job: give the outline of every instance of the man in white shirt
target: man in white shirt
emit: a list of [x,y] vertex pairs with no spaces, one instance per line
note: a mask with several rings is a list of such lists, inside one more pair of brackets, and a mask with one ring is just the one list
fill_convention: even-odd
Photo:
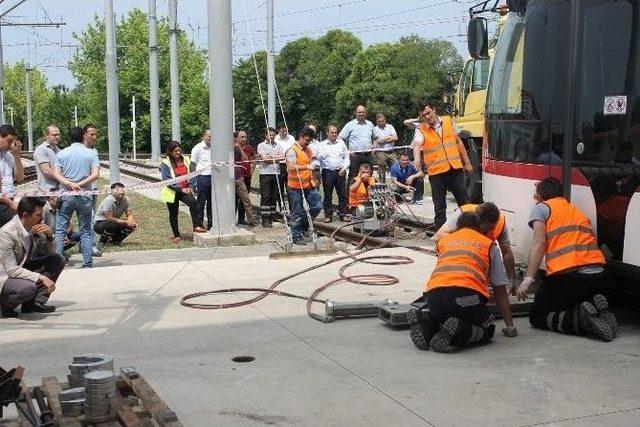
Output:
[[[284,159],[284,154],[294,145],[296,141],[294,137],[288,133],[288,129],[285,123],[281,123],[278,127],[278,133],[275,138],[275,142],[280,148],[283,154],[283,160],[280,161],[280,175],[279,173],[280,181],[280,191],[283,195],[283,200],[286,202],[287,198],[284,196],[287,192],[286,184],[288,177],[286,162]],[[277,202],[281,211],[285,209],[280,199]]]
[[260,203],[262,226],[266,228],[271,228],[276,212],[276,205],[281,196],[285,197],[284,193],[280,194],[277,183],[283,179],[280,175],[280,169],[278,161],[285,156],[279,145],[275,142],[276,134],[276,129],[269,127],[265,141],[259,144],[257,148],[258,155],[263,162],[260,163],[259,181],[261,198]]
[[356,118],[347,123],[342,129],[339,135],[345,142],[349,150],[356,153],[350,153],[351,163],[349,171],[349,183],[353,180],[358,173],[360,164],[365,163],[371,164],[371,153],[373,137],[373,130],[374,126],[370,121],[366,119],[367,112],[366,107],[362,105],[358,105],[356,109]]
[[386,116],[382,113],[378,113],[376,116],[376,125],[373,130],[374,141],[373,144],[374,149],[382,150],[376,152],[374,156],[375,162],[378,168],[379,181],[382,183],[386,183],[386,172],[396,161],[394,150],[395,143],[399,140],[395,129],[392,125],[387,123]]
[[38,188],[43,191],[52,191],[58,187],[58,183],[53,176],[53,167],[55,166],[56,154],[61,150],[58,146],[60,139],[60,131],[58,127],[51,125],[45,129],[44,135],[45,139],[34,151],[33,156],[36,169],[38,184]]
[[15,183],[21,184],[24,180],[24,170],[21,158],[21,153],[22,143],[18,140],[16,130],[13,126],[4,124],[0,126],[0,226],[4,225],[12,219],[17,212],[17,203],[14,199],[16,191]]
[[346,175],[350,165],[350,160],[348,151],[346,145],[342,139],[338,138],[338,130],[336,126],[330,125],[327,129],[327,139],[319,143],[319,149],[316,158],[320,161],[322,180],[324,192],[324,222],[328,223],[332,221],[333,209],[333,190],[335,189],[338,196],[338,215],[341,221],[347,222],[351,219],[347,212]]
[[205,204],[207,209],[207,229],[211,229],[212,225],[212,210],[211,187],[211,132],[208,128],[203,134],[202,141],[195,145],[191,152],[191,161],[195,166],[195,170],[203,170],[196,178],[197,196],[197,213],[198,215],[197,222],[204,225],[204,218]]

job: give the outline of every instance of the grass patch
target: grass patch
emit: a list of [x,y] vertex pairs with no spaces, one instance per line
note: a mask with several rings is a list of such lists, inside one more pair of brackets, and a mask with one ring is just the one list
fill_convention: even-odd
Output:
[[[193,234],[190,214],[180,211],[178,219],[183,241],[177,245],[171,242],[173,235],[170,228],[166,204],[158,200],[154,200],[135,192],[126,192],[131,202],[134,216],[139,228],[125,239],[121,246],[109,245],[103,246],[102,251],[106,252],[152,250],[187,247],[193,247]],[[101,178],[98,182],[99,187],[109,184],[107,180]],[[98,204],[106,197],[101,195],[98,200]]]

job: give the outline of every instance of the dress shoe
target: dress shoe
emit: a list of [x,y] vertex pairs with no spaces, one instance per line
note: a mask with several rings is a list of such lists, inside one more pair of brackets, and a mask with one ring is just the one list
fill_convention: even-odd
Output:
[[10,310],[0,309],[0,316],[4,318],[16,318],[20,315],[14,310]]
[[52,305],[48,305],[37,302],[33,303],[35,304],[29,305],[23,305],[21,309],[22,314],[23,313],[29,313],[33,312],[40,313],[51,313],[55,311],[56,307]]
[[206,233],[207,231],[204,227],[196,226],[198,227],[194,227],[193,231],[196,233]]

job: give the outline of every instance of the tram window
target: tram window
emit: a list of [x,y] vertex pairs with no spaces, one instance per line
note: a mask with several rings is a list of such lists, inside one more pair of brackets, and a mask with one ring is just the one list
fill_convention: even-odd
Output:
[[564,127],[566,83],[569,31],[571,4],[570,0],[530,1],[526,15],[510,14],[498,42],[489,84],[487,102],[488,155],[496,159],[528,163],[561,164]]
[[[582,20],[583,34],[581,42],[582,46],[581,81],[580,100],[577,110],[577,134],[583,145],[574,151],[575,163],[586,162],[591,163],[595,162],[607,165],[624,164],[640,169],[640,0],[617,2],[591,0],[584,3]],[[626,111],[619,111],[615,114],[605,114],[605,97],[626,96]]]

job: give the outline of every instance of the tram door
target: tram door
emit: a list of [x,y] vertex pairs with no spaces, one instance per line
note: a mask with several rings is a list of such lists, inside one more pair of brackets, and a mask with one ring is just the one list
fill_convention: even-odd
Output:
[[[576,118],[576,137],[573,154],[574,164],[589,181],[596,204],[598,238],[601,246],[609,258],[629,263],[629,257],[640,257],[640,216],[640,0],[622,1],[587,0],[583,3],[582,20],[581,54],[578,69],[581,73],[580,89],[577,93]],[[626,247],[633,243],[635,248]]]

